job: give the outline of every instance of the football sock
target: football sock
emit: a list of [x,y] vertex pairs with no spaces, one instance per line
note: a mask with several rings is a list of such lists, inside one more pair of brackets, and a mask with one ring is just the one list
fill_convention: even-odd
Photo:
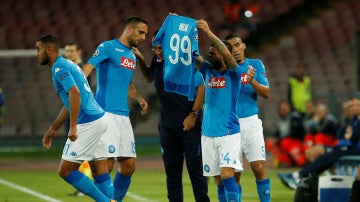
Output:
[[227,201],[231,201],[238,202],[239,200],[239,190],[238,186],[235,181],[235,178],[233,177],[229,177],[231,178],[222,179],[222,183],[224,186],[225,190],[225,194]]
[[74,187],[78,190],[87,195],[88,195],[96,201],[109,201],[110,199],[103,194],[94,184],[91,180],[78,170],[73,170],[70,174],[65,177],[65,181],[72,185]]
[[268,179],[260,180],[256,180],[258,194],[260,201],[261,202],[270,202],[271,200],[271,193],[270,178],[266,178]]
[[242,200],[242,189],[241,185],[238,185],[239,191],[239,202],[243,201]]
[[100,190],[108,197],[110,198],[114,198],[114,189],[111,178],[109,173],[105,173],[105,174],[97,176],[94,176],[94,183],[98,188]]
[[218,185],[217,188],[218,194],[218,198],[219,202],[227,202],[225,194],[225,190],[223,185]]
[[125,176],[118,172],[117,172],[115,176],[113,184],[114,184],[114,199],[118,201],[119,202],[121,202],[125,196],[127,192],[130,185],[131,180],[131,176]]

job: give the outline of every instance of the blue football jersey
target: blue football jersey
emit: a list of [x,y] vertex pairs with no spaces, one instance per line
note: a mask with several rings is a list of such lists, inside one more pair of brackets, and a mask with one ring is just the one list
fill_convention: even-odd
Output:
[[241,87],[240,79],[241,77],[241,70],[239,65],[233,70],[227,69],[221,72],[212,70],[211,71],[209,63],[205,62],[200,70],[204,76],[206,85],[205,94],[204,114],[202,126],[202,135],[212,137],[216,137],[235,134],[240,132],[240,128],[238,118],[236,112],[237,102],[239,95]]
[[251,85],[247,80],[247,75],[248,67],[250,66],[254,68],[255,68],[256,72],[253,79],[254,79],[259,83],[265,86],[269,87],[269,83],[266,74],[266,70],[261,60],[257,59],[251,59],[245,58],[245,59],[244,63],[240,64],[241,72],[242,72],[241,81],[241,85],[242,85],[238,102],[241,103],[237,105],[237,114],[239,118],[243,118],[258,114],[258,96],[254,89]]
[[56,60],[51,69],[52,73],[52,78],[54,87],[57,93],[58,94],[67,110],[70,112],[69,96],[68,92],[72,87],[77,86],[80,92],[81,102],[80,110],[78,118],[78,124],[90,122],[95,120],[103,116],[105,112],[97,103],[88,83],[86,78],[79,66],[69,60],[59,56]]
[[103,42],[97,48],[93,56],[89,59],[88,63],[93,65],[96,69],[97,77],[97,84],[96,99],[100,105],[107,112],[125,116],[129,116],[130,112],[128,105],[128,91],[136,65],[136,58],[130,47],[124,46],[117,38],[112,40]]
[[196,20],[187,17],[176,15],[168,15],[162,25],[153,42],[153,45],[162,44],[162,52],[164,56],[164,83],[165,91],[170,92],[174,92],[188,97],[189,100],[194,100],[194,80],[195,64],[196,60],[195,57],[199,55],[197,25]]

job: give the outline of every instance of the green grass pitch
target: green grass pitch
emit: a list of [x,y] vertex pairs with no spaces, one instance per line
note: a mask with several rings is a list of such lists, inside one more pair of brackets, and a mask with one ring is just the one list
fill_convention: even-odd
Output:
[[[33,152],[26,152],[22,154],[4,153],[0,152],[0,198],[0,202],[20,202],[24,201],[29,202],[45,202],[50,200],[44,200],[5,184],[1,182],[2,181],[10,182],[14,184],[63,202],[84,202],[93,201],[87,196],[77,197],[68,195],[76,190],[68,184],[59,177],[57,173],[57,169],[45,170],[38,170],[34,169],[28,170],[25,165],[19,169],[6,169],[2,168],[3,164],[24,160],[28,162],[35,157],[38,161],[40,159],[43,161],[48,159],[53,162],[59,159],[59,151],[52,151],[53,154],[41,150]],[[165,173],[162,167],[155,169],[144,168],[138,166],[133,177],[129,192],[123,201],[134,202],[163,202],[167,201],[166,181]],[[272,194],[272,201],[277,202],[286,202],[293,201],[295,192],[286,188],[279,180],[276,175],[277,170],[273,169],[269,169],[268,174],[271,180]],[[243,202],[258,202],[255,180],[250,170],[245,170],[242,175]],[[194,202],[191,185],[185,168],[183,177],[184,197],[184,202]],[[215,182],[213,178],[209,178],[209,196],[212,201],[217,201],[217,192]],[[143,158],[147,158],[142,155],[142,150],[138,151],[138,162]],[[113,170],[112,177],[116,173]],[[158,154],[155,154],[159,158]]]

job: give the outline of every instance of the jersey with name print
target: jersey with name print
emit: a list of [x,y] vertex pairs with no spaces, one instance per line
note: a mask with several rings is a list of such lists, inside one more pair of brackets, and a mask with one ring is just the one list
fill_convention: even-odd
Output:
[[184,16],[174,15],[168,15],[162,25],[153,42],[153,45],[161,44],[164,57],[164,83],[165,91],[170,92],[174,92],[188,97],[189,100],[194,100],[195,91],[194,85],[195,57],[199,55],[198,40],[198,34],[196,20]]

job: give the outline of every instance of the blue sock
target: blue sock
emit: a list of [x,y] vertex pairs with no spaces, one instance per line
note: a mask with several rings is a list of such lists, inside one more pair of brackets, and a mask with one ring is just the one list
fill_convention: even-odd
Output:
[[239,191],[239,202],[242,202],[242,189],[241,185],[238,185]]
[[261,202],[270,202],[271,200],[271,191],[270,180],[268,177],[267,179],[261,180],[256,180],[258,194],[260,201]]
[[227,202],[225,194],[225,190],[223,185],[218,185],[217,188],[218,194],[218,198],[219,202]]
[[111,178],[109,172],[102,175],[96,176],[94,176],[94,183],[98,188],[100,190],[108,197],[112,199],[113,197],[114,199],[114,189]]
[[114,199],[118,201],[119,202],[121,202],[125,196],[127,192],[130,185],[131,180],[131,176],[125,176],[118,172],[117,172],[115,176],[113,184],[114,184]]
[[87,195],[88,195],[96,201],[99,202],[103,202],[111,200],[101,192],[88,177],[87,178],[84,174],[77,170],[73,170],[70,174],[66,176],[65,181],[72,185],[74,187],[78,190]]
[[239,190],[238,186],[235,181],[235,178],[233,177],[229,177],[231,178],[222,179],[222,183],[224,186],[225,190],[225,194],[227,201],[238,202],[239,202]]

